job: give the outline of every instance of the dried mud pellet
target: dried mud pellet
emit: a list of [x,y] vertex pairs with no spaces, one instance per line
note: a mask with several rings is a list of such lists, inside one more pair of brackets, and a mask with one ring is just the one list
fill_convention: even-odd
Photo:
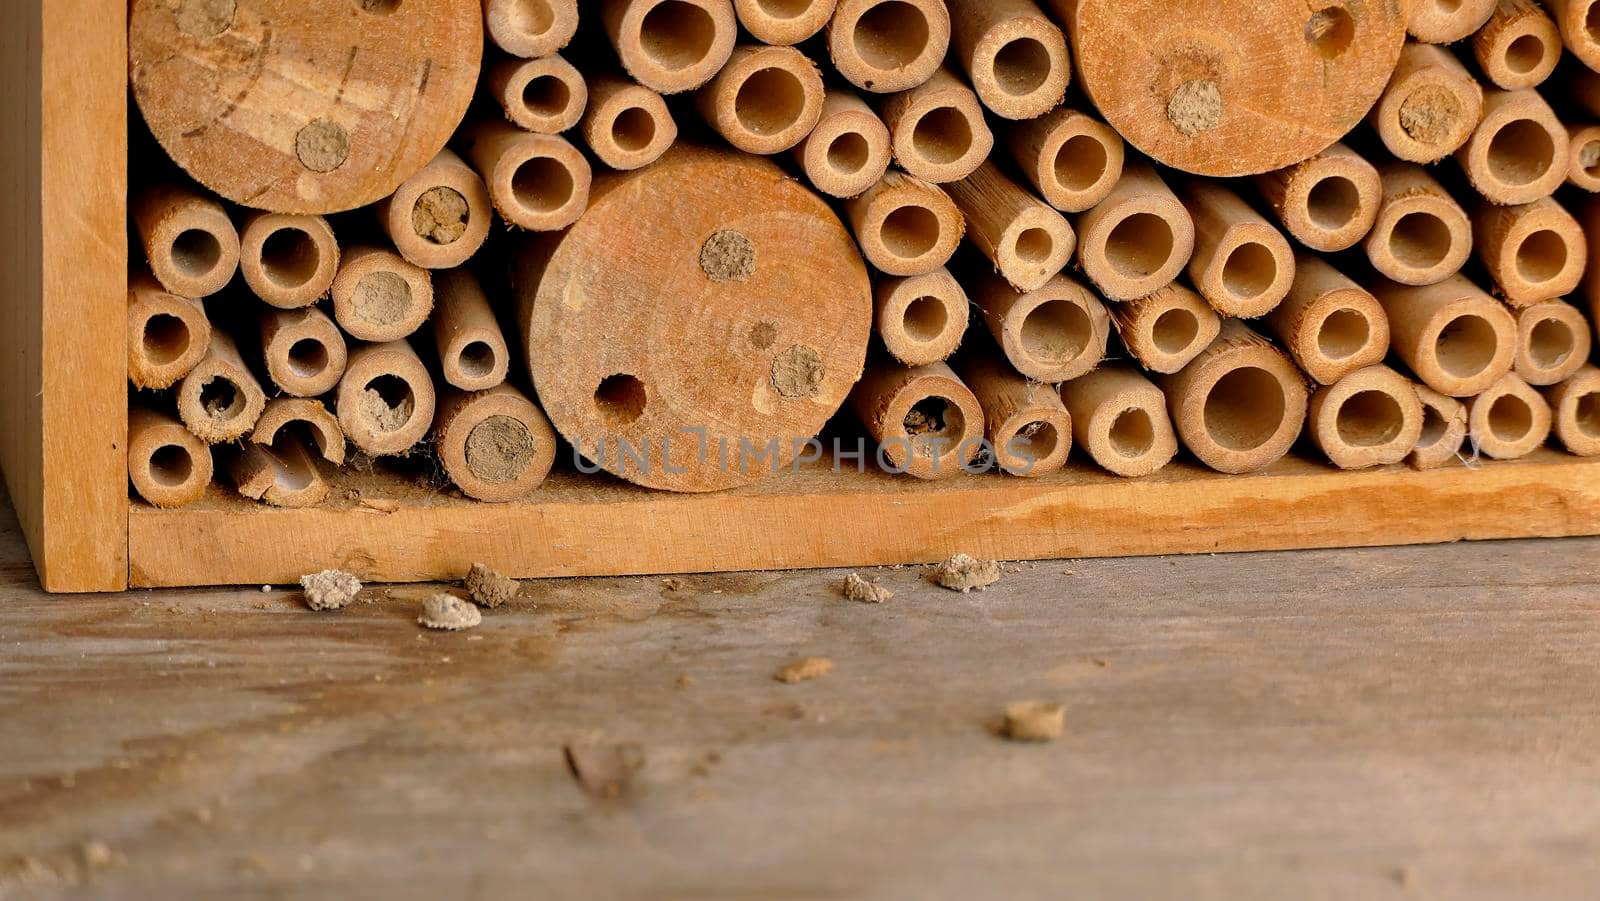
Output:
[[451,268],[465,263],[482,247],[488,236],[493,219],[493,209],[486,186],[476,172],[456,155],[447,149],[376,207],[379,220],[396,249],[408,262],[426,269]]
[[392,250],[370,245],[349,248],[331,289],[334,318],[350,336],[361,341],[382,342],[398,340],[414,333],[427,321],[434,308],[434,291],[432,275],[429,271],[410,263]]
[[1477,124],[1483,108],[1483,89],[1466,68],[1448,49],[1425,43],[1408,43],[1402,51],[1397,68],[1382,96],[1367,117],[1387,149],[1400,159],[1420,163],[1433,163],[1448,156],[1468,140]]

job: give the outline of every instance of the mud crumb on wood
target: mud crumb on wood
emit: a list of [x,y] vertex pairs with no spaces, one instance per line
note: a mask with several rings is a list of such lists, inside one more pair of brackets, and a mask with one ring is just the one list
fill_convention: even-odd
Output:
[[961,552],[934,568],[934,577],[937,584],[947,589],[965,593],[974,590],[983,590],[999,581],[1002,575],[998,562],[979,560]]
[[521,587],[520,583],[493,570],[481,563],[474,563],[464,581],[464,586],[469,593],[473,602],[482,607],[494,609],[514,599],[519,595]]
[[321,611],[341,609],[351,603],[361,591],[362,584],[353,574],[337,570],[326,570],[303,576],[300,581],[308,607],[313,610]]
[[1063,734],[1065,722],[1063,705],[1037,701],[1017,701],[1006,705],[1002,732],[1003,736],[1015,741],[1029,741],[1042,742],[1054,740]]
[[1208,130],[1216,128],[1221,122],[1223,114],[1223,99],[1216,83],[1208,79],[1195,79],[1183,83],[1172,93],[1167,106],[1167,116],[1174,127],[1187,136],[1192,137]]
[[847,599],[863,603],[880,604],[892,598],[893,594],[890,590],[876,581],[869,580],[857,573],[852,573],[846,576],[843,586],[843,593]]
[[459,240],[466,233],[469,217],[469,207],[463,195],[451,187],[441,185],[432,188],[422,194],[415,202],[412,213],[412,224],[416,234],[436,244],[447,245]]
[[788,684],[819,679],[829,675],[835,666],[831,659],[822,657],[807,657],[793,662],[779,669],[774,676],[775,680]]
[[631,743],[604,744],[594,743],[575,743],[565,746],[564,751],[569,770],[582,789],[596,799],[613,800],[621,798],[629,792],[635,775],[644,765],[644,751],[640,745]]
[[482,615],[478,608],[469,602],[450,594],[437,594],[424,601],[418,623],[426,628],[444,631],[461,631],[481,625]]
[[1429,145],[1438,144],[1450,137],[1463,112],[1459,99],[1451,92],[1437,85],[1426,85],[1411,93],[1403,102],[1398,113],[1399,124],[1408,136],[1422,144]]

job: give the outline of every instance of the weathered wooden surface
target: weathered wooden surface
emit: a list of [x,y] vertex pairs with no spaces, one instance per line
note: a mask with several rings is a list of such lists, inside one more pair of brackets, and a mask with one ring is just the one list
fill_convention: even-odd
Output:
[[[964,597],[930,586],[921,567],[876,572],[897,594],[883,607],[842,600],[836,572],[543,582],[465,635],[424,634],[413,621],[427,587],[377,589],[344,613],[310,614],[288,589],[154,592],[66,600],[39,594],[9,512],[0,532],[0,897],[509,897],[587,898],[1098,897],[1275,898],[1586,897],[1600,881],[1600,580],[1592,568],[1600,540],[1530,541],[1407,549],[1053,562],[1012,567],[996,589]],[[1004,704],[1027,697],[1066,703],[1068,733],[1051,745],[1010,745],[988,731]],[[835,671],[819,682],[782,686],[772,673],[802,654],[832,657]],[[629,760],[639,764],[611,798],[596,797]],[[575,779],[568,747],[589,779]]]

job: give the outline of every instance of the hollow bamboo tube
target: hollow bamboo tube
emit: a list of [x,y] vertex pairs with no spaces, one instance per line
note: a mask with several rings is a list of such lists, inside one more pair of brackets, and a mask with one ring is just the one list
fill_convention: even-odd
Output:
[[951,40],[951,20],[944,0],[840,0],[828,30],[828,46],[831,59],[839,73],[858,88],[875,93],[890,93],[908,90],[927,81],[942,64]]
[[637,169],[654,162],[670,148],[679,135],[676,121],[661,95],[618,74],[605,73],[589,77],[590,100],[579,130],[584,141],[604,165],[620,171]]
[[535,59],[504,59],[489,67],[484,76],[485,87],[499,104],[508,120],[524,130],[546,134],[558,134],[575,126],[581,120],[588,103],[588,87],[582,74],[559,54]]
[[703,87],[695,93],[695,102],[702,116],[727,142],[748,153],[771,155],[793,148],[809,135],[821,117],[824,92],[822,77],[814,62],[793,47],[747,44],[736,47],[726,65]]
[[1423,407],[1412,382],[1387,366],[1376,365],[1352,371],[1333,384],[1321,387],[1311,395],[1306,429],[1312,442],[1336,467],[1349,470],[1401,462],[1414,450],[1422,432],[1424,417]]
[[1127,162],[1115,187],[1101,202],[1074,220],[1078,236],[1078,261],[1085,274],[1108,299],[1125,300],[1143,296],[1173,281],[1189,262],[1195,246],[1195,226],[1187,210],[1152,167],[1141,160]]
[[1424,385],[1417,384],[1413,386],[1423,410],[1423,424],[1417,443],[1406,460],[1413,469],[1424,470],[1438,468],[1457,458],[1467,435],[1468,425],[1466,406],[1461,401],[1441,394]]
[[908,276],[932,272],[947,264],[960,243],[965,227],[964,219],[954,200],[941,188],[896,170],[889,170],[881,180],[860,195],[845,202],[845,209],[853,231],[866,259],[875,267],[887,275]]
[[983,412],[985,435],[1000,470],[1015,476],[1037,477],[1061,470],[1071,450],[1073,432],[1072,419],[1054,387],[1022,377],[1004,360],[993,354],[975,352],[962,355],[955,363],[955,370],[976,398]]
[[1025,176],[1051,205],[1064,212],[1077,213],[1093,208],[1110,193],[1120,179],[1124,163],[1125,147],[1122,138],[1106,124],[1085,113],[1066,107],[1062,107],[1039,118],[1006,126],[1004,136],[1012,157]]
[[1497,0],[1415,0],[1409,15],[1407,30],[1416,40],[1434,44],[1449,44],[1464,39],[1483,26],[1493,12]]
[[1109,314],[1104,305],[1088,288],[1060,274],[1035,291],[1019,293],[1001,277],[989,272],[975,272],[967,284],[970,294],[992,335],[1014,367],[1026,377],[1042,382],[1057,383],[1075,378],[1095,368],[1104,359],[1110,331]]
[[1030,0],[949,0],[956,59],[960,61],[984,105],[996,115],[1011,120],[1028,120],[1042,115],[1060,105],[1071,77],[1071,63],[1064,33]]
[[1535,387],[1549,386],[1564,381],[1589,361],[1593,340],[1590,324],[1577,308],[1562,300],[1551,300],[1526,307],[1516,312],[1518,334],[1514,372],[1526,382]]
[[228,468],[237,490],[244,497],[287,509],[301,509],[316,506],[326,501],[330,493],[330,486],[321,473],[316,459],[302,438],[294,432],[282,432],[270,447],[252,442],[244,444],[231,452]]
[[994,137],[986,122],[981,104],[971,89],[947,67],[941,67],[923,84],[885,99],[879,108],[891,135],[891,144],[896,162],[910,174],[938,185],[967,177],[989,156],[994,146]]
[[1061,396],[1071,415],[1074,437],[1098,465],[1116,475],[1131,478],[1147,476],[1166,466],[1176,454],[1178,447],[1165,396],[1159,387],[1132,367],[1118,364],[1098,369],[1059,387]]
[[261,300],[274,307],[292,309],[311,305],[328,292],[340,263],[340,247],[331,227],[322,216],[256,212],[246,217],[241,233],[240,269],[248,286]]
[[[1588,243],[1587,252],[1590,258],[1600,260],[1600,198],[1590,200],[1582,205],[1579,211],[1582,226]],[[1600,264],[1589,268],[1581,285],[1581,294],[1584,300],[1580,306],[1588,312],[1590,320],[1600,331]]]
[[506,502],[525,497],[545,481],[555,460],[558,443],[556,433],[543,412],[516,388],[504,383],[487,390],[470,392],[450,388],[440,400],[433,430],[433,444],[451,481],[468,497],[485,502]]
[[502,50],[514,56],[531,59],[551,55],[565,47],[575,36],[580,20],[578,0],[483,0],[485,26],[489,39]]
[[1516,343],[1516,322],[1507,308],[1460,275],[1453,275],[1442,282],[1428,286],[1404,286],[1379,278],[1367,286],[1378,300],[1390,321],[1391,348],[1429,388],[1451,397],[1467,397],[1483,391],[1513,369]]
[[1458,271],[1472,254],[1472,223],[1466,212],[1426,170],[1414,164],[1390,160],[1378,168],[1382,178],[1382,196],[1376,220],[1364,243],[1367,258],[1379,273],[1401,284],[1412,285],[1435,284]]
[[1256,184],[1271,210],[1288,232],[1308,248],[1325,252],[1341,251],[1353,246],[1369,232],[1376,218],[1382,191],[1381,179],[1376,168],[1354,151],[1342,144],[1336,144],[1302,163],[1256,177]]
[[376,207],[379,221],[398,252],[411,264],[429,269],[450,268],[460,265],[477,253],[487,239],[493,218],[492,207],[487,188],[477,173],[454,153],[445,150]]
[[1482,73],[1497,87],[1506,90],[1533,88],[1543,83],[1554,71],[1562,56],[1562,42],[1558,27],[1536,0],[1498,0],[1495,10],[1486,24],[1471,39],[1471,49]]
[[509,368],[510,355],[500,326],[479,281],[467,269],[438,272],[436,284],[436,309],[432,319],[434,337],[443,377],[448,384],[465,391],[485,391],[505,381]]
[[1514,373],[1508,373],[1483,392],[1467,402],[1469,435],[1474,451],[1497,460],[1519,459],[1531,453],[1545,443],[1553,427],[1553,415],[1548,401]]
[[1449,49],[1431,44],[1408,42],[1401,53],[1398,66],[1383,94],[1367,117],[1387,149],[1400,159],[1421,163],[1433,163],[1448,156],[1468,140],[1477,125],[1483,104],[1483,88]]
[[309,398],[280,397],[268,401],[250,436],[252,442],[269,446],[275,444],[285,430],[298,431],[315,446],[318,452],[326,461],[335,466],[343,466],[346,453],[346,439],[337,419],[320,400]]
[[203,298],[222,290],[234,276],[240,262],[240,237],[225,209],[216,199],[186,185],[168,183],[156,185],[139,192],[131,205],[131,216],[153,276],[167,291],[180,297]]
[[467,131],[467,157],[486,184],[493,205],[509,224],[531,231],[555,231],[572,224],[582,215],[588,204],[592,173],[589,163],[580,151],[562,137],[526,132],[504,121],[483,121]]
[[1544,395],[1552,411],[1553,431],[1559,441],[1572,454],[1588,457],[1600,456],[1600,369],[1586,364],[1564,381],[1545,390]]
[[1600,13],[1596,9],[1596,0],[1547,0],[1546,7],[1557,24],[1566,48],[1589,69],[1600,71]]
[[1576,289],[1582,280],[1587,266],[1588,242],[1579,222],[1554,200],[1546,197],[1518,206],[1500,206],[1481,204],[1474,214],[1474,239],[1478,254],[1510,305],[1520,307],[1565,295]]
[[426,435],[434,416],[436,404],[435,388],[422,361],[406,341],[398,341],[360,346],[351,352],[346,372],[337,389],[336,412],[340,426],[349,440],[366,453],[375,456],[404,454]]
[[1569,138],[1565,129],[1547,103],[1534,90],[1504,91],[1491,89],[1485,92],[1483,115],[1471,138],[1455,154],[1473,187],[1489,202],[1508,205],[1528,203],[1553,193],[1565,178],[1568,170]]
[[1214,181],[1194,179],[1184,184],[1178,193],[1195,226],[1194,252],[1188,264],[1188,273],[1198,292],[1220,313],[1241,318],[1255,318],[1273,309],[1283,300],[1295,278],[1295,255],[1282,233],[1228,188]]
[[623,66],[636,81],[665,95],[696,89],[711,79],[728,60],[735,45],[738,25],[730,0],[603,0],[599,7],[605,31]]
[[334,317],[343,329],[358,340],[372,342],[392,341],[411,335],[426,322],[434,306],[434,288],[429,270],[413,265],[392,250],[370,245],[349,248],[331,289]]
[[266,398],[261,386],[243,359],[232,336],[213,325],[206,355],[177,385],[177,407],[180,417],[188,429],[208,444],[231,442],[243,437],[252,430],[264,407]]
[[880,278],[875,285],[876,328],[889,354],[906,366],[925,365],[946,360],[958,349],[966,333],[969,321],[969,299],[959,283],[946,269],[941,268],[931,273],[903,278],[891,277]]
[[974,394],[945,362],[910,368],[882,359],[868,364],[864,376],[851,393],[850,404],[871,437],[878,443],[878,460],[890,470],[926,480],[947,479],[961,474],[983,450],[985,413]]
[[1199,294],[1177,281],[1143,297],[1111,305],[1110,312],[1122,342],[1144,368],[1156,373],[1169,374],[1179,371],[1214,341],[1220,331],[1221,319]]
[[892,156],[891,139],[887,128],[874,110],[849,88],[830,87],[826,90],[818,123],[809,135],[794,148],[794,154],[814,188],[833,197],[846,198],[858,196],[882,178],[888,167]]
[[1600,192],[1600,125],[1568,126],[1569,138],[1569,166],[1566,182],[1579,190],[1591,193]]
[[947,184],[946,190],[961,210],[968,226],[968,237],[977,248],[1016,289],[1024,291],[1036,289],[1060,272],[1070,260],[1076,244],[1076,236],[1067,220],[1057,211],[1014,182],[991,162],[985,161],[967,178]]
[[315,397],[330,391],[342,376],[347,363],[348,353],[344,337],[332,319],[315,306],[296,310],[269,310],[262,316],[260,325],[262,351],[267,371],[274,384],[286,394],[297,397]]
[[792,46],[813,37],[825,27],[833,16],[836,8],[836,0],[788,0],[782,3],[769,0],[734,0],[734,7],[740,23],[750,35],[763,43],[780,46]]
[[1286,454],[1301,431],[1307,411],[1307,390],[1300,371],[1277,348],[1236,319],[1225,320],[1217,340],[1179,373],[1159,378],[1180,440],[1202,463],[1222,473],[1240,473],[1261,470]]
[[127,338],[129,379],[136,388],[165,389],[187,375],[204,356],[209,345],[210,324],[201,301],[168,293],[148,272],[136,271],[129,277]]
[[213,477],[213,462],[210,449],[179,422],[168,415],[136,403],[130,407],[128,415],[128,469],[130,480],[139,496],[157,508],[174,508],[183,506],[202,498]]
[[1390,346],[1390,329],[1386,312],[1374,297],[1316,255],[1302,253],[1297,256],[1299,264],[1295,281],[1284,303],[1265,317],[1266,324],[1288,350],[1296,362],[1315,381],[1324,385],[1336,383],[1352,372],[1382,362]]

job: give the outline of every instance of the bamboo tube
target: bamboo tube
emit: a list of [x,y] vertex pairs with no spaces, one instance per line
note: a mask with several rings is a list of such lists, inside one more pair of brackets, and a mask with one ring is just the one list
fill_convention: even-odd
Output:
[[1078,213],[1094,207],[1112,191],[1121,177],[1125,154],[1124,141],[1113,129],[1087,114],[1065,106],[1036,119],[1008,125],[1005,131],[1006,142],[1017,165],[1046,201],[1063,212]]
[[[531,231],[555,231],[572,224],[582,215],[588,204],[592,173],[588,161],[578,149],[561,137],[528,133],[504,121],[485,121],[469,129],[467,139],[467,157],[486,184],[493,206],[509,224]],[[664,0],[673,4],[682,0]]]
[[1167,465],[1176,454],[1178,446],[1163,391],[1135,369],[1124,365],[1112,365],[1094,371],[1061,386],[1061,396],[1071,415],[1074,437],[1098,465],[1116,475],[1133,478],[1151,475]]
[[239,353],[233,337],[220,328],[212,327],[206,356],[177,384],[177,410],[185,426],[208,445],[235,441],[247,435],[254,426],[265,405],[265,393]]
[[1508,303],[1520,307],[1566,295],[1576,289],[1582,280],[1587,266],[1588,243],[1579,222],[1551,198],[1541,198],[1530,203],[1510,207],[1481,204],[1474,216],[1474,240],[1479,255]]
[[976,272],[967,287],[990,332],[1014,367],[1026,377],[1042,382],[1057,383],[1075,378],[1095,368],[1105,357],[1110,330],[1109,315],[1104,305],[1087,287],[1058,274],[1038,290],[1019,294],[1002,278],[990,272]]
[[792,46],[811,38],[823,29],[833,16],[836,8],[836,0],[784,0],[777,2],[770,0],[734,0],[734,6],[741,25],[755,38],[764,43],[779,46]]
[[1415,0],[1409,15],[1407,30],[1417,40],[1432,44],[1448,44],[1462,40],[1481,28],[1493,13],[1497,0]]
[[530,59],[549,56],[566,47],[575,35],[580,21],[578,0],[483,0],[483,11],[486,32],[491,41],[502,50],[514,56]]
[[1367,287],[1383,307],[1390,323],[1391,348],[1425,384],[1439,393],[1457,398],[1479,394],[1511,371],[1515,359],[1516,323],[1507,308],[1458,274],[1435,285],[1411,288],[1379,278]]
[[440,400],[433,431],[433,444],[451,481],[468,497],[485,502],[506,502],[525,497],[546,480],[557,454],[558,438],[548,419],[529,399],[511,385],[503,383],[485,391],[473,392],[449,389]]
[[535,59],[503,59],[485,71],[484,86],[499,104],[510,122],[527,131],[555,135],[572,128],[581,120],[588,103],[588,87],[583,75],[559,54]]
[[1060,470],[1065,464],[1072,446],[1072,420],[1057,391],[1053,387],[1022,377],[997,355],[975,352],[963,355],[955,364],[957,373],[976,398],[983,413],[985,436],[993,452],[996,465],[1004,472],[1020,477],[1038,477]]
[[1490,19],[1471,39],[1471,48],[1480,69],[1493,85],[1504,90],[1519,90],[1539,86],[1553,73],[1562,56],[1561,36],[1555,23],[1535,0],[1499,0]]
[[888,275],[905,276],[924,274],[938,270],[948,262],[960,243],[965,227],[964,219],[954,200],[941,188],[896,170],[889,170],[882,179],[859,196],[846,201],[844,207],[853,232],[867,260],[880,271]]
[[914,88],[931,78],[944,59],[951,40],[951,20],[944,0],[840,0],[828,30],[828,46],[831,59],[839,73],[858,88],[875,93],[893,93]]
[[733,146],[748,153],[770,155],[794,148],[811,133],[821,116],[824,93],[822,77],[814,62],[795,48],[745,44],[736,48],[722,70],[694,95],[701,116]]
[[947,67],[941,67],[923,84],[885,99],[880,109],[891,136],[891,144],[896,162],[910,174],[936,184],[955,181],[969,176],[993,151],[994,139],[976,94]]
[[210,449],[180,423],[168,415],[138,404],[130,406],[128,417],[128,469],[130,480],[139,496],[158,508],[174,508],[184,506],[201,498],[212,479],[213,463]]
[[1354,151],[1342,144],[1336,144],[1302,163],[1259,176],[1255,182],[1272,212],[1291,235],[1311,249],[1326,252],[1342,251],[1355,245],[1371,230],[1376,218],[1382,193],[1382,183],[1377,169]]
[[1546,7],[1557,24],[1566,48],[1589,69],[1600,71],[1600,22],[1600,12],[1595,12],[1596,0],[1547,0]]
[[1550,406],[1542,396],[1514,373],[1508,373],[1483,392],[1467,402],[1470,439],[1476,452],[1498,460],[1518,459],[1531,453],[1544,444],[1553,429],[1553,415]]
[[1421,167],[1410,163],[1391,161],[1381,165],[1382,196],[1376,220],[1364,243],[1367,258],[1378,272],[1392,280],[1408,286],[1435,284],[1461,269],[1472,253],[1472,221],[1445,189]]
[[931,273],[903,278],[887,277],[879,279],[874,290],[877,331],[887,350],[896,360],[907,366],[925,365],[946,360],[958,349],[966,333],[969,320],[969,299],[959,283],[946,269],[941,268]]
[[129,276],[127,338],[129,379],[136,388],[164,390],[189,373],[205,355],[210,339],[210,324],[200,301],[167,293],[148,272],[138,271]]
[[1387,366],[1376,365],[1351,372],[1333,384],[1321,387],[1310,397],[1307,431],[1312,442],[1337,467],[1348,470],[1399,463],[1413,452],[1421,436],[1424,418],[1423,406],[1411,381]]
[[1194,252],[1187,269],[1196,290],[1220,313],[1241,318],[1259,317],[1279,305],[1295,280],[1295,255],[1281,232],[1222,184],[1194,178],[1182,186],[1179,195],[1195,226]]
[[269,310],[262,316],[260,325],[262,351],[267,371],[276,386],[285,393],[297,397],[315,397],[330,391],[343,375],[348,356],[345,339],[332,319],[315,306],[296,310]]
[[909,368],[884,360],[869,365],[850,396],[851,405],[870,436],[879,444],[879,461],[892,471],[927,480],[947,479],[961,474],[983,450],[985,414],[975,395],[945,362]]
[[1174,282],[1144,297],[1111,305],[1110,312],[1122,342],[1144,368],[1156,373],[1171,374],[1183,368],[1216,339],[1221,329],[1221,318],[1198,294],[1180,283]]
[[434,290],[430,271],[413,265],[391,250],[376,246],[359,246],[348,249],[331,289],[334,317],[342,328],[352,337],[362,341],[383,342],[401,339],[415,332],[426,322],[434,307]]
[[1223,473],[1253,472],[1265,468],[1288,452],[1304,424],[1307,408],[1307,390],[1301,374],[1283,353],[1235,318],[1224,321],[1219,338],[1180,372],[1160,379],[1175,427],[1184,445],[1206,466]]
[[882,178],[890,163],[892,152],[890,136],[887,127],[873,110],[850,89],[833,87],[826,90],[818,123],[808,136],[794,148],[794,154],[815,189],[832,197],[847,198],[858,196]]
[[487,239],[493,218],[492,207],[487,188],[477,173],[454,153],[446,150],[376,206],[379,221],[398,252],[411,264],[429,269],[452,268],[460,265],[477,253]]
[[678,129],[672,114],[660,94],[619,75],[606,73],[597,76],[591,75],[589,80],[590,102],[579,129],[585,142],[603,164],[613,169],[624,171],[640,168],[660,158],[677,139]]
[[1390,346],[1390,328],[1387,315],[1376,299],[1316,255],[1299,254],[1296,280],[1284,303],[1266,316],[1265,322],[1308,376],[1322,385],[1335,384],[1352,372],[1382,362]]
[[1517,345],[1513,371],[1527,383],[1536,387],[1548,386],[1564,381],[1587,363],[1590,357],[1593,340],[1589,323],[1577,308],[1562,300],[1552,300],[1529,306],[1517,311]]
[[1438,468],[1457,458],[1467,435],[1468,427],[1466,406],[1459,400],[1441,394],[1424,385],[1412,385],[1423,408],[1422,428],[1416,445],[1407,458],[1408,465],[1420,471]]
[[1191,259],[1195,242],[1195,226],[1187,210],[1152,167],[1142,161],[1127,161],[1115,188],[1097,205],[1074,220],[1078,235],[1078,261],[1085,274],[1108,299],[1123,300],[1144,296],[1173,281]]
[[1565,129],[1547,103],[1533,90],[1511,91],[1490,90],[1485,92],[1484,110],[1481,121],[1468,142],[1456,151],[1456,157],[1474,188],[1491,203],[1508,205],[1528,203],[1553,193],[1565,178],[1568,170],[1569,139]]
[[288,509],[301,509],[316,506],[326,501],[330,493],[330,486],[320,472],[316,459],[301,437],[293,432],[283,432],[270,447],[252,442],[243,444],[231,453],[228,469],[238,491],[244,497]]
[[1553,430],[1557,438],[1570,453],[1586,457],[1600,456],[1600,369],[1586,364],[1564,381],[1545,390],[1544,395],[1552,410]]
[[946,190],[961,210],[968,225],[968,237],[977,248],[1017,290],[1025,291],[1037,289],[1062,270],[1070,260],[1076,244],[1076,236],[1067,220],[1058,212],[1015,183],[991,162],[986,161],[967,178],[948,184]]
[[996,115],[1011,120],[1028,120],[1042,115],[1060,105],[1071,77],[1071,63],[1064,33],[1030,0],[949,0],[955,56],[959,59],[983,104]]
[[1566,180],[1568,184],[1580,190],[1591,193],[1600,192],[1600,125],[1569,126],[1569,166]]
[[509,351],[498,321],[478,280],[466,268],[438,272],[436,288],[436,310],[432,319],[434,337],[443,376],[447,383],[464,391],[485,391],[505,381],[509,368]]
[[625,69],[638,82],[664,95],[695,89],[709,81],[728,61],[737,37],[737,21],[730,0],[604,0],[599,6],[606,33]]
[[322,216],[257,212],[246,217],[241,233],[240,269],[248,286],[263,301],[274,307],[292,309],[311,305],[328,292],[339,266],[340,247],[332,229]]
[[129,211],[152,273],[165,290],[180,297],[199,299],[218,292],[231,281],[240,263],[240,242],[238,233],[221,203],[189,186],[178,184],[158,184],[137,193]]
[[[1580,208],[1581,224],[1588,242],[1587,253],[1591,258],[1600,260],[1600,199],[1591,199]],[[1587,271],[1581,285],[1581,291],[1584,301],[1580,306],[1588,312],[1590,321],[1597,324],[1595,328],[1600,329],[1600,265],[1595,265]]]
[[1367,117],[1387,149],[1400,159],[1420,163],[1434,163],[1448,156],[1468,140],[1477,125],[1483,106],[1483,89],[1449,49],[1430,44],[1407,42],[1396,70],[1383,94]]
[[250,436],[253,443],[269,446],[274,445],[282,435],[291,432],[299,432],[302,439],[313,444],[324,460],[337,467],[344,465],[346,453],[346,439],[337,419],[319,399],[280,397],[268,401]]
[[407,342],[398,340],[386,343],[362,345],[351,352],[346,372],[337,389],[336,412],[340,426],[349,440],[366,453],[375,456],[404,454],[426,435],[434,416],[436,401],[435,388],[422,361]]

